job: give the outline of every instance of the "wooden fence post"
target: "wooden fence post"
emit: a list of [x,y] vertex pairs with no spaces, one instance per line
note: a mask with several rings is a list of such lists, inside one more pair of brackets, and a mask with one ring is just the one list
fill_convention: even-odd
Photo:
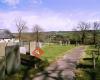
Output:
[[95,61],[95,53],[94,52],[92,53],[93,57],[92,55],[93,59],[93,68],[95,69],[96,62]]

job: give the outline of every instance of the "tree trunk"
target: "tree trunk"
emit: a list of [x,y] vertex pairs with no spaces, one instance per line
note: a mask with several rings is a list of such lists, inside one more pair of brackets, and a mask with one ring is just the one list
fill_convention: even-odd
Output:
[[93,43],[95,46],[96,42],[96,32],[94,30],[93,37]]
[[19,45],[21,45],[21,32],[19,32]]

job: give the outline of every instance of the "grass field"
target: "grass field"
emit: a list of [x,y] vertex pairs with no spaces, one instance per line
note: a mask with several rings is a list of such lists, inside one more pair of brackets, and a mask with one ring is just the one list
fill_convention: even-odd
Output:
[[67,51],[75,47],[74,45],[70,45],[62,46],[64,45],[59,45],[55,44],[57,45],[53,44],[51,45],[47,45],[44,47],[43,48],[44,53],[42,57],[40,58],[44,60],[45,59],[46,59],[50,62],[51,61],[53,61],[58,58],[64,55],[66,51]]

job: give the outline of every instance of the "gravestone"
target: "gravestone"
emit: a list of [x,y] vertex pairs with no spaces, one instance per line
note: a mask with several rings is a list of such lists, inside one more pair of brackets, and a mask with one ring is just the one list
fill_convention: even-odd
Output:
[[26,47],[20,47],[20,53],[22,54],[26,54],[27,50],[26,51]]
[[1,58],[3,56],[5,56],[5,49],[6,43],[2,42],[1,44],[0,42],[0,54]]

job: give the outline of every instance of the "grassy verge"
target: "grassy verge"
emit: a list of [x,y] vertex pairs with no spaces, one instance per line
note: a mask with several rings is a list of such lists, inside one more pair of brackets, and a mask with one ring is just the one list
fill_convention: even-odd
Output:
[[[64,46],[52,44],[53,45],[46,45],[42,48],[44,51],[45,52],[41,58],[41,59],[45,61],[46,62],[40,65],[44,65],[44,67],[45,67],[48,65],[46,64],[56,60],[58,58],[64,55],[66,51],[67,51],[75,47],[76,46],[70,45]],[[11,75],[6,79],[8,80],[22,80],[23,75],[24,75],[27,68],[26,66],[21,65],[21,68],[18,73]],[[29,69],[27,73],[28,75],[29,80],[30,80],[35,76],[33,75],[40,71],[39,69],[32,67],[34,68]]]
[[88,46],[86,49],[85,55],[83,57],[80,61],[80,62],[77,67],[76,74],[76,80],[100,80],[100,58],[99,56],[98,60],[96,60],[96,67],[94,70],[93,67],[92,56],[91,52],[94,50],[96,50],[96,48],[92,46]]

